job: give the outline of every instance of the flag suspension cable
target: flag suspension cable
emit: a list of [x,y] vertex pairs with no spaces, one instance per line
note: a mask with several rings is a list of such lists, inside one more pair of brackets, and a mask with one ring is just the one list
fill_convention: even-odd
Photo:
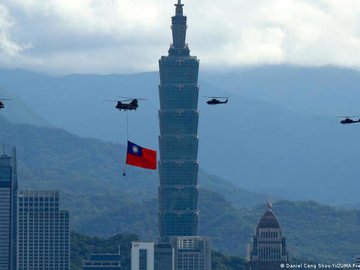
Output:
[[129,139],[129,126],[128,121],[129,123],[128,118],[128,111],[126,111],[126,130],[127,142]]
[[129,126],[128,119],[128,111],[126,111],[126,154],[124,162],[123,175],[124,176],[126,176],[126,162],[127,150],[127,146],[129,138],[129,128],[128,124]]

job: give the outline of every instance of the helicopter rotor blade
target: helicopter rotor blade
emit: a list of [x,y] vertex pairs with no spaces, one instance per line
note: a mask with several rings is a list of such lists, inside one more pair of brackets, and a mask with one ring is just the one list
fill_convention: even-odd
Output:
[[123,96],[117,96],[121,98],[122,98],[121,101],[128,102],[128,101],[139,100],[146,100],[148,99],[134,97],[134,98],[127,97]]
[[128,100],[136,100],[134,99],[139,100],[146,100],[148,99],[137,97],[135,97]]
[[228,97],[212,96],[203,96],[201,97],[208,98],[226,98],[227,100]]

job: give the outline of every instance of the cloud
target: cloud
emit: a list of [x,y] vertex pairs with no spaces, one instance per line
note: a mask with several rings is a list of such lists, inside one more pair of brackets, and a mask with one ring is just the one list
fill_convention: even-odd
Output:
[[[67,72],[94,72],[103,73],[153,70],[157,69],[157,58],[167,53],[168,46],[171,41],[170,18],[174,13],[174,7],[169,0],[148,1],[144,0],[17,0],[4,0],[4,4],[0,6],[0,51],[5,52],[7,56],[19,56],[10,62],[14,66],[62,73]],[[188,17],[188,41],[193,54],[199,56],[204,67],[273,64],[291,64],[317,66],[330,64],[358,68],[360,64],[360,0],[226,0],[190,1],[184,0],[185,12]],[[32,47],[24,51],[25,47],[18,44],[32,43]],[[18,42],[10,38],[10,29],[12,34]]]
[[21,54],[27,46],[21,46],[11,39],[9,32],[14,22],[5,6],[0,4],[0,59],[4,61],[12,58],[17,56]]
[[[222,1],[222,6],[226,5],[222,13],[214,8],[213,4],[199,8],[196,13],[201,12],[201,18],[207,15],[213,19],[202,23],[205,33],[211,33],[213,28],[214,38],[211,43],[215,45],[207,55],[208,63],[216,64],[210,56],[214,54],[219,57],[223,57],[224,62],[232,65],[272,63],[287,63],[305,65],[323,65],[327,64],[353,66],[360,66],[358,41],[360,37],[359,33],[360,19],[360,2],[355,0],[339,1],[272,0],[267,1]],[[201,46],[201,39],[194,34],[193,38],[197,47]],[[220,27],[224,30],[222,34]]]
[[139,31],[153,30],[153,26],[157,24],[161,15],[162,7],[153,5],[151,1],[137,0],[106,0],[102,1],[94,0],[79,0],[73,1],[65,0],[9,0],[8,3],[13,7],[21,10],[32,20],[44,20],[50,23],[50,27],[56,27],[59,31],[84,35],[116,35],[116,34],[132,36],[133,33]]

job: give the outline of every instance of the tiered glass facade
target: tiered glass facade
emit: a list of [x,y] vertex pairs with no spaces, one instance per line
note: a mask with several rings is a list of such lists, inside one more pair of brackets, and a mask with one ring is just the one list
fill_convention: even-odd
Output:
[[168,56],[164,56],[159,60],[160,76],[160,84],[159,88],[160,104],[159,118],[160,122],[160,134],[159,139],[160,157],[159,172],[160,176],[159,199],[160,203],[159,212],[160,234],[161,239],[166,241],[169,236],[193,236],[197,234],[197,228],[199,212],[197,206],[199,189],[197,183],[199,164],[197,160],[199,138],[197,134],[199,114],[197,109],[199,92],[198,79],[199,61],[196,57],[190,56],[190,51],[185,41],[187,25],[187,17],[183,15],[183,4],[178,0],[176,7],[176,14],[172,18],[172,27],[173,43],[170,47]]

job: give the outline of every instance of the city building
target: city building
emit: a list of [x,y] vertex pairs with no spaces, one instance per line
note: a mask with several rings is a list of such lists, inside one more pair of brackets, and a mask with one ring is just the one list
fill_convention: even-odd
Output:
[[277,218],[276,217],[273,212],[271,202],[268,203],[268,208],[264,214],[261,218],[257,226],[255,234],[252,238],[251,242],[248,246],[248,252],[246,270],[277,270],[281,269],[280,265],[289,262],[289,257],[286,246],[286,238],[282,234],[281,228]]
[[160,237],[164,243],[171,236],[197,236],[198,214],[198,175],[199,163],[197,159],[199,138],[197,134],[199,114],[198,109],[198,99],[199,91],[198,80],[199,60],[190,54],[189,48],[185,41],[187,25],[187,17],[183,15],[183,4],[178,0],[175,16],[172,17],[172,33],[173,41],[168,52],[168,56],[162,56],[159,61],[160,79],[159,91],[160,103],[159,119],[160,125],[159,147],[160,151],[159,172],[160,181],[159,194],[159,223]]
[[[150,261],[154,260],[154,270],[211,270],[211,248],[209,238],[197,236],[180,236],[178,237],[170,237],[168,243],[161,243],[154,245],[151,243],[144,243],[147,245],[140,245],[143,243],[134,242],[132,247],[132,270],[138,270],[151,269],[144,266],[140,268],[141,263],[143,266],[146,259],[144,258],[149,258],[153,248],[154,256]],[[139,250],[146,250],[147,250],[146,256],[144,251],[141,260],[141,253]]]
[[131,253],[131,270],[154,270],[154,243],[152,242],[132,242]]
[[205,237],[195,236],[181,236],[179,237],[174,237],[170,239],[175,250],[175,270],[211,270],[211,248],[209,238]]
[[155,245],[154,250],[154,270],[175,270],[175,254],[173,246],[169,243],[160,243]]
[[18,270],[44,270],[70,270],[70,244],[69,221],[69,211],[59,209],[59,191],[19,191],[18,196],[18,245]]
[[15,148],[3,146],[2,152],[0,155],[0,270],[14,270],[16,266],[16,211],[17,178],[16,159],[16,152]]
[[90,260],[84,260],[83,263],[83,270],[121,270],[121,257],[120,253],[118,254],[94,254],[90,256]]

